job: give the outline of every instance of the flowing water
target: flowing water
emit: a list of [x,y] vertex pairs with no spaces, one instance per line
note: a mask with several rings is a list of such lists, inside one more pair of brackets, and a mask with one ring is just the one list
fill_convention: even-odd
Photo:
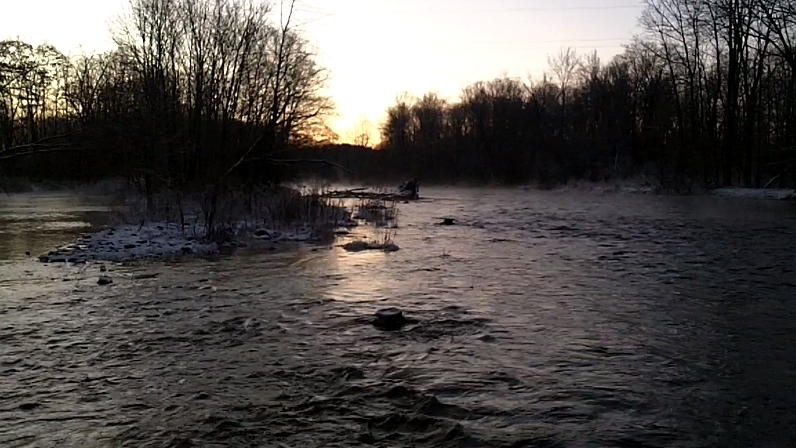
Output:
[[[796,435],[796,204],[702,197],[674,197],[512,189],[427,188],[422,202],[399,205],[398,253],[347,253],[339,247],[303,247],[276,253],[240,254],[213,260],[104,265],[114,283],[99,287],[100,266],[41,265],[24,255],[68,242],[85,224],[102,220],[103,200],[13,196],[0,199],[0,293],[0,446],[77,446],[184,447],[197,446],[324,447],[347,446],[624,447],[795,446]],[[386,306],[397,306],[415,321],[397,332],[382,332],[370,325],[373,312]],[[435,225],[444,216],[456,217],[456,226]],[[363,226],[354,233],[375,232]]]

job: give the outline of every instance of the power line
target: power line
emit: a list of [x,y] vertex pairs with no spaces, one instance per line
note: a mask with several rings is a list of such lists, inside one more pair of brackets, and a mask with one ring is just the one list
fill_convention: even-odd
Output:
[[636,9],[644,5],[640,3],[634,4],[622,4],[614,5],[592,6],[553,7],[521,7],[515,8],[495,9],[485,10],[482,12],[508,12],[525,11],[548,12],[584,11],[599,10],[609,10],[632,9]]
[[[438,14],[447,15],[474,14],[499,14],[523,12],[556,13],[598,11],[641,9],[645,3],[625,3],[623,4],[604,5],[558,6],[531,7],[497,8],[482,9],[478,10],[465,8],[449,9],[409,9],[383,10],[383,14],[420,15]],[[338,13],[332,8],[328,9],[315,5],[299,4],[296,8],[296,12],[314,17],[302,21],[303,26],[337,17]]]
[[[426,15],[430,13],[459,14],[501,13],[522,12],[553,12],[551,13],[565,12],[613,10],[634,9],[639,9],[643,7],[645,3],[632,3],[630,4],[599,5],[565,6],[525,7],[501,8],[477,9],[458,8],[454,9],[445,8],[443,9],[437,9],[432,7],[427,9],[403,9],[385,10],[385,12],[401,14],[421,14]],[[306,12],[321,14],[336,14],[317,6],[311,6],[305,5],[301,8]]]
[[607,42],[626,41],[628,37],[618,37],[616,38],[583,38],[561,39],[547,39],[543,40],[529,39],[522,39],[507,41],[475,41],[475,43],[484,43],[507,44],[511,44],[515,43],[519,44],[532,43],[538,44],[555,43],[562,43],[573,42],[577,43],[582,42]]

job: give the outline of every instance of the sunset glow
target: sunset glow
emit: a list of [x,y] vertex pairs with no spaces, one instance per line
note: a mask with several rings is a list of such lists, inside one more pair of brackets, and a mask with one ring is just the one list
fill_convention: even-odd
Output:
[[[296,5],[295,23],[317,54],[319,63],[328,70],[328,92],[338,109],[328,122],[343,142],[350,142],[364,128],[370,128],[370,142],[378,141],[378,128],[386,108],[401,94],[420,95],[433,91],[446,98],[455,99],[463,87],[474,82],[506,75],[523,79],[540,79],[547,67],[547,57],[566,47],[574,47],[580,54],[595,51],[605,60],[622,50],[622,45],[638,32],[637,23],[642,7],[641,3],[628,1],[572,0],[553,3],[539,0],[508,0],[500,2],[477,0],[396,1],[384,0],[299,0]],[[113,49],[111,28],[127,4],[127,0],[30,0],[3,5],[0,17],[0,39],[19,38],[35,44],[48,42],[69,55]]]

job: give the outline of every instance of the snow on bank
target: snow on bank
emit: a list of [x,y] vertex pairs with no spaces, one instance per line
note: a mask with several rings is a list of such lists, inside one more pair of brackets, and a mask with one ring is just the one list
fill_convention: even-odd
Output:
[[796,200],[796,190],[790,189],[767,189],[751,188],[728,187],[724,188],[719,188],[712,191],[714,195],[720,196],[753,199],[784,200]]
[[600,194],[625,193],[630,194],[654,194],[660,190],[658,183],[643,176],[632,178],[601,182],[595,182],[583,180],[572,180],[554,189],[557,191],[566,192],[574,191],[577,192],[584,192]]
[[191,254],[196,255],[211,255],[219,252],[216,243],[204,243],[190,230],[183,231],[180,225],[171,223],[151,223],[144,225],[123,225],[106,228],[94,233],[84,234],[74,243],[39,257],[41,262],[66,262],[79,263],[93,260],[112,261],[129,261],[142,259],[165,258]]
[[[203,241],[201,237],[202,230],[188,227],[184,230],[179,224],[169,223],[150,223],[145,225],[123,225],[106,228],[96,232],[82,235],[76,242],[40,256],[39,261],[46,263],[64,262],[83,263],[90,261],[103,261],[120,262],[140,260],[171,258],[190,255],[199,256],[211,256],[219,253],[219,244]],[[314,239],[314,231],[305,227],[299,227],[292,230],[282,231],[266,229],[258,229],[251,231],[244,228],[239,229],[229,244],[234,247],[260,243],[305,242]]]

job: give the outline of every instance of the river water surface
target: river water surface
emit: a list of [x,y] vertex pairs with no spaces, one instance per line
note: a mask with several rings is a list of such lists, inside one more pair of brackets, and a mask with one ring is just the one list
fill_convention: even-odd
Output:
[[[100,265],[41,265],[32,256],[72,239],[89,224],[102,221],[108,202],[100,198],[42,195],[3,196],[0,205],[0,447],[79,446],[182,447],[199,446],[322,447],[349,446],[622,447],[795,446],[796,440],[796,204],[707,197],[677,197],[508,189],[427,188],[421,202],[400,205],[396,253],[347,253],[339,247],[307,246],[275,253],[240,254],[218,259],[105,266],[114,283],[99,287]],[[417,321],[396,332],[382,332],[370,325],[372,313],[386,306],[396,306]],[[442,216],[456,217],[457,226],[435,225]]]

